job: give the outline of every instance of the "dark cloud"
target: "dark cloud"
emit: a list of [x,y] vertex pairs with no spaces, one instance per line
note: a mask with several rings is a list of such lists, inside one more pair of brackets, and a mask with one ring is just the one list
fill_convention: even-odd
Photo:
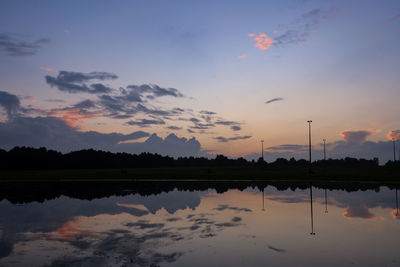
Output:
[[274,98],[269,100],[265,102],[265,104],[269,104],[274,102],[281,101],[284,99],[280,97],[277,98]]
[[374,132],[367,130],[362,130],[358,131],[344,131],[339,134],[347,141],[350,142],[355,142],[360,143],[365,142],[367,137],[373,134]]
[[133,120],[126,122],[127,125],[131,125],[132,126],[136,125],[140,127],[149,127],[151,125],[161,125],[165,124],[165,121],[161,120],[147,119],[142,119],[134,121]]
[[242,140],[248,139],[252,137],[253,136],[238,136],[226,138],[226,137],[219,136],[217,137],[213,138],[219,141],[219,142],[223,142],[223,143],[231,141]]
[[231,129],[234,131],[240,131],[241,129],[241,127],[239,126],[234,126],[236,125],[232,126],[231,125]]
[[82,101],[72,106],[75,108],[80,108],[85,109],[94,108],[96,105],[94,101],[90,100],[86,100]]
[[39,39],[35,41],[29,41],[21,40],[21,37],[15,34],[0,33],[0,50],[4,51],[7,55],[12,56],[24,56],[35,55],[42,45],[50,42],[50,40],[45,38]]
[[89,93],[93,94],[108,93],[112,91],[113,89],[100,83],[87,84],[93,80],[105,80],[116,79],[119,77],[115,74],[104,72],[96,72],[86,73],[66,71],[60,71],[56,77],[51,76],[47,75],[45,77],[46,83],[52,87],[56,87],[61,91],[72,93]]
[[17,96],[4,91],[0,91],[0,106],[6,111],[8,118],[9,119],[13,118],[13,117],[17,112],[20,108],[20,101],[18,97]]
[[181,130],[182,128],[183,127],[173,126],[170,126],[166,127],[167,129],[172,130]]
[[126,91],[128,94],[134,92],[139,95],[142,94],[146,94],[146,98],[153,99],[159,97],[165,96],[180,97],[184,97],[184,96],[178,89],[172,88],[163,88],[157,85],[151,84],[145,84],[141,85],[128,85]]
[[238,122],[230,121],[225,121],[219,120],[215,122],[215,124],[222,125],[230,126],[234,125],[238,125],[239,124]]
[[45,99],[45,101],[50,102],[59,103],[63,103],[66,101],[62,99]]
[[204,110],[199,112],[200,114],[209,115],[215,115],[216,113],[215,112],[207,111]]

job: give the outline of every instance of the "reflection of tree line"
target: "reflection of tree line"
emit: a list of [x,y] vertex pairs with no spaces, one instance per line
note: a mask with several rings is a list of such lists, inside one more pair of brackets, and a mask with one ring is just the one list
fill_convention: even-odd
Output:
[[[204,191],[212,189],[219,193],[224,193],[231,189],[244,190],[250,187],[257,188],[262,192],[266,187],[271,186],[275,188],[279,191],[294,190],[298,189],[305,190],[310,188],[310,183],[306,182],[296,182],[290,183],[286,182],[256,181],[93,181],[43,182],[35,181],[33,182],[2,182],[0,188],[0,201],[6,199],[13,203],[25,203],[35,201],[41,202],[63,196],[79,199],[89,200],[113,196],[124,196],[134,194],[138,194],[144,196],[154,195],[175,190],[183,191]],[[340,190],[344,190],[348,192],[372,190],[379,192],[381,186],[386,184],[382,184],[367,183],[363,184],[359,183],[323,183],[313,182],[313,187],[319,189]],[[390,189],[399,188],[400,185],[387,184]]]
[[[203,157],[182,157],[175,159],[168,156],[162,156],[158,154],[142,153],[138,155],[126,153],[114,153],[102,151],[97,151],[92,149],[76,151],[64,154],[53,150],[48,150],[45,148],[16,147],[8,151],[0,150],[0,161],[2,162],[0,168],[5,169],[71,169],[94,168],[119,168],[158,167],[201,167],[226,166],[308,166],[308,161],[301,159],[300,160],[279,158],[273,162],[267,163],[261,158],[257,161],[249,161],[243,158],[231,159],[223,155],[218,155],[214,158],[210,159]],[[315,161],[312,164],[316,166],[359,167],[374,167],[378,166],[378,159],[371,160],[350,158],[347,157],[343,159],[331,159]],[[390,161],[385,165],[392,167],[395,166],[400,166],[398,162],[394,163]]]

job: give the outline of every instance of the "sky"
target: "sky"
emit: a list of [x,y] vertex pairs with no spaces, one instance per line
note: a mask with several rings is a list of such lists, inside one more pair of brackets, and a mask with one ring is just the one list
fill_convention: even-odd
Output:
[[400,1],[322,1],[302,0],[280,1],[15,1],[2,0],[0,13],[0,148],[9,149],[16,145],[44,146],[66,152],[75,149],[94,147],[114,151],[140,152],[145,151],[179,155],[208,155],[223,154],[233,157],[256,158],[260,156],[262,139],[267,157],[303,157],[308,140],[308,120],[312,120],[312,140],[317,159],[322,157],[322,140],[327,139],[329,155],[333,157],[355,156],[388,160],[393,157],[391,138],[400,138],[399,112],[400,54],[398,47],[400,39]]

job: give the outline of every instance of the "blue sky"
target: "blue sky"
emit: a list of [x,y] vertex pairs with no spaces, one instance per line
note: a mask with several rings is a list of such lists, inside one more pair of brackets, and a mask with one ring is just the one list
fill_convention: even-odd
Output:
[[[18,117],[55,116],[66,121],[61,112],[55,113],[53,108],[61,109],[89,99],[97,103],[90,117],[81,118],[78,123],[70,124],[79,131],[115,132],[125,134],[143,130],[164,137],[171,133],[187,138],[196,137],[204,149],[235,156],[250,154],[258,149],[260,139],[264,139],[267,147],[285,144],[306,144],[306,120],[313,119],[315,144],[326,138],[331,142],[343,140],[343,131],[367,131],[370,142],[386,141],[388,132],[399,129],[398,116],[400,109],[398,103],[400,78],[398,74],[400,55],[398,48],[400,37],[400,3],[396,1],[294,1],[47,1],[2,1],[0,12],[0,78],[0,90],[17,96],[21,102]],[[46,82],[45,75],[56,77],[60,71],[79,73],[104,72],[115,74],[118,78],[99,82],[113,89],[108,94],[116,97],[121,89],[133,85],[153,84],[163,88],[175,88],[186,97],[165,96],[145,99],[146,108],[165,109],[181,108],[186,111],[174,118],[157,117],[153,114],[139,112],[124,120],[111,118],[99,101],[100,94],[93,94],[62,91]],[[4,39],[15,45],[23,43],[35,44],[35,48],[23,48],[32,55],[12,55]],[[195,129],[191,117],[201,118],[200,111],[211,111],[216,113],[212,121],[202,121],[204,129]],[[165,123],[142,125],[131,123],[146,119]],[[271,39],[272,44],[257,47],[257,36],[265,44]],[[4,112],[1,119],[5,124],[9,119]],[[272,98],[283,98],[268,104],[264,103]],[[214,124],[218,121],[234,122],[229,124]],[[241,130],[231,130],[234,123]],[[64,101],[52,102],[48,99]]]

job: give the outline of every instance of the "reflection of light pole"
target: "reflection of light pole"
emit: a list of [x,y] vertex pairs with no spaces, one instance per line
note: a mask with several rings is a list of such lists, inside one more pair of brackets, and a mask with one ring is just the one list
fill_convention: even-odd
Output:
[[327,189],[325,189],[325,213],[328,213],[327,204]]
[[312,172],[311,165],[312,167],[311,163],[312,165],[311,161],[312,163],[311,158],[311,124],[312,120],[309,120],[307,121],[309,125],[309,172],[310,174]]
[[311,231],[310,235],[315,235],[313,223],[313,205],[312,190],[312,184],[310,184],[310,203],[311,219]]
[[396,160],[395,146],[395,142],[396,142],[395,138],[392,139],[393,143],[393,155],[394,159],[393,157],[393,162],[397,161]]
[[264,140],[261,140],[261,147],[262,145],[261,152],[261,157],[264,162],[263,149],[263,144]]
[[397,188],[395,189],[396,195],[396,217],[399,216],[398,201]]
[[323,139],[324,145],[324,162],[326,159],[326,139]]
[[264,206],[264,189],[263,187],[262,194],[262,211],[265,211]]

